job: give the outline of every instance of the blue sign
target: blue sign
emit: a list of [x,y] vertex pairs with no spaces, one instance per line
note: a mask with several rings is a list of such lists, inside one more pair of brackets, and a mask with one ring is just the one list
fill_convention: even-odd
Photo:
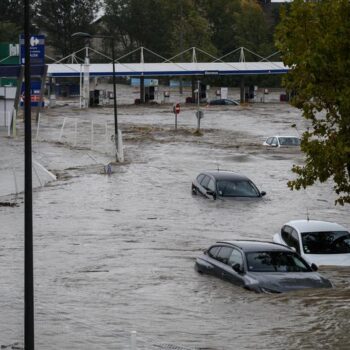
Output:
[[[39,107],[39,104],[42,108],[44,105],[43,97],[41,103],[40,104],[41,83],[41,81],[31,81],[31,87],[30,91],[31,97],[31,106],[34,107]],[[23,81],[21,89],[21,97],[20,106],[22,107],[24,103],[24,98],[25,84]]]
[[[30,37],[30,48],[29,46],[30,54],[30,61],[32,65],[44,65],[45,63],[45,36],[43,35],[34,35]],[[24,34],[20,34],[20,63],[23,64],[25,63],[25,51],[24,38]]]

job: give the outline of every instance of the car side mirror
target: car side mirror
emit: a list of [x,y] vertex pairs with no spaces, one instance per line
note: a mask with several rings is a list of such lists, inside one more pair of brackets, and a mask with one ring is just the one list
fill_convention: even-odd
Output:
[[240,264],[238,263],[237,263],[233,265],[232,268],[234,271],[240,274],[244,273],[243,272],[243,269],[242,269]]
[[216,199],[216,192],[211,190],[207,190],[206,194],[207,192],[207,195],[211,195],[215,201]]
[[261,191],[260,193],[261,197],[266,195],[266,192],[265,191]]
[[314,263],[312,263],[311,266],[312,271],[317,271],[318,270],[318,266]]

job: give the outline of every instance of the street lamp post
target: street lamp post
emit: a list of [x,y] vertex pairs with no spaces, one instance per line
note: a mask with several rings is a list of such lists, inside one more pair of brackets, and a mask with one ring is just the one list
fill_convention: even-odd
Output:
[[30,55],[30,7],[29,0],[24,0],[24,35],[25,57],[25,87],[24,110],[25,136],[25,212],[24,219],[25,223],[24,232],[24,346],[26,350],[34,350],[35,345],[34,340],[34,283],[33,260],[33,219],[32,196],[32,140],[31,117],[31,107],[30,82],[31,78]]
[[72,34],[72,37],[76,37],[90,39],[95,37],[96,38],[102,38],[109,39],[111,40],[112,62],[112,68],[113,74],[112,78],[113,86],[113,99],[114,115],[115,137],[116,157],[116,161],[118,161],[119,160],[118,155],[118,148],[119,150],[118,143],[119,139],[118,138],[118,122],[117,103],[116,90],[115,69],[115,49],[114,40],[113,36],[108,36],[100,35],[92,36],[91,34],[82,32],[79,32]]

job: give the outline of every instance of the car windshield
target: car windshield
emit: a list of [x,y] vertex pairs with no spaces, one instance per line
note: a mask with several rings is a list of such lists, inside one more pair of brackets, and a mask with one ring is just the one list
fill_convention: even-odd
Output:
[[247,180],[219,180],[217,183],[217,189],[219,196],[226,197],[259,197],[260,193],[256,187],[251,181]]
[[287,146],[299,146],[300,144],[300,139],[296,137],[279,137],[279,141],[280,145]]
[[306,254],[335,254],[350,253],[350,233],[346,231],[329,231],[325,232],[313,232],[307,233],[305,232],[301,234],[302,240],[303,249]]
[[263,252],[250,252],[246,253],[247,263],[249,271],[254,272],[310,272],[311,270],[309,266],[294,252],[280,251],[265,251]]

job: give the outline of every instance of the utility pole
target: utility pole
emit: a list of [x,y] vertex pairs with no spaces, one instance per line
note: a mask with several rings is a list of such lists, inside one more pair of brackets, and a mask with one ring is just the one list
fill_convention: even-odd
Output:
[[32,141],[31,118],[31,88],[30,84],[31,78],[30,55],[30,11],[29,0],[24,0],[24,34],[25,56],[25,71],[24,75],[25,79],[24,117],[25,129],[25,185],[25,215],[24,219],[25,223],[24,231],[24,346],[25,350],[34,350],[34,289],[33,258],[33,221],[32,198]]

